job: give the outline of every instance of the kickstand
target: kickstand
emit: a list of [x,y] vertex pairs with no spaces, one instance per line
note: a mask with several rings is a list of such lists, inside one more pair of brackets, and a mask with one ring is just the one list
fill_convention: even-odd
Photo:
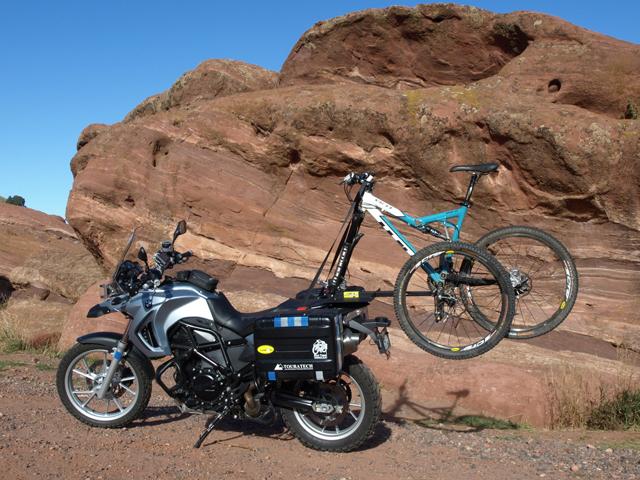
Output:
[[225,408],[221,414],[220,414],[211,421],[194,446],[194,448],[200,448],[201,445],[206,438],[213,430],[219,421],[226,417],[229,412],[229,408]]

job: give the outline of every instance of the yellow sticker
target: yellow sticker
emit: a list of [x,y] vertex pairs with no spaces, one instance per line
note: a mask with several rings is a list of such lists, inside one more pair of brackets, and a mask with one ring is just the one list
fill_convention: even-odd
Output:
[[566,302],[563,301],[560,307],[560,309],[564,309],[566,305]]
[[444,253],[448,254],[452,254],[455,252],[453,251],[447,251]]
[[359,292],[355,291],[356,292],[352,291],[353,292],[344,292],[344,298],[359,298]]
[[263,345],[257,348],[258,352],[262,354],[269,354],[274,352],[275,351],[274,347],[273,347],[269,345]]
[[460,350],[459,348],[453,348],[450,350],[456,352]]

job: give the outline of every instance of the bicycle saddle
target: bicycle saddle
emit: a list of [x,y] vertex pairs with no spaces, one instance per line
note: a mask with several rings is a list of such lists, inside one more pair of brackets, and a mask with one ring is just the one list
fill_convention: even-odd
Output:
[[500,164],[496,163],[486,163],[488,164],[470,165],[461,165],[455,166],[450,169],[450,172],[463,171],[467,171],[477,173],[486,174],[491,172],[497,169]]

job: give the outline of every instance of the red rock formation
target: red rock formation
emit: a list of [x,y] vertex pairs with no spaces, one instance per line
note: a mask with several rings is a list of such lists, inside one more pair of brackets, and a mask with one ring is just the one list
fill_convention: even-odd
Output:
[[368,10],[317,23],[299,39],[281,70],[281,85],[339,84],[362,83],[400,89],[466,85],[492,77],[505,78],[512,92],[539,93],[535,103],[557,103],[577,106],[618,119],[624,117],[630,99],[638,104],[640,59],[638,46],[582,29],[552,16],[529,12],[516,12],[504,15],[478,9],[450,4],[429,4],[412,8],[397,6],[382,10]]
[[232,95],[243,92],[275,88],[278,83],[278,74],[253,65],[231,60],[205,60],[196,69],[188,72],[178,79],[168,91],[150,97],[125,117],[124,122],[128,122],[140,117],[160,113],[178,107],[187,109],[200,102],[210,100],[218,97]]
[[8,301],[8,307],[1,310],[3,325],[16,329],[29,341],[40,338],[41,342],[60,335],[71,307],[101,275],[96,262],[76,237],[72,229],[62,218],[23,207],[0,203],[0,288],[0,302]]
[[[470,241],[499,226],[521,223],[542,228],[559,238],[577,259],[582,288],[575,309],[561,328],[640,348],[640,254],[639,184],[640,120],[631,118],[633,105],[640,103],[640,47],[573,26],[555,17],[527,12],[499,15],[469,7],[437,4],[363,11],[317,24],[301,37],[282,68],[279,88],[274,88],[275,73],[228,61],[206,62],[179,80],[169,91],[146,100],[118,124],[84,133],[71,164],[75,179],[67,209],[67,219],[87,247],[107,270],[113,266],[127,237],[137,224],[148,224],[167,236],[181,217],[187,220],[191,231],[179,240],[185,249],[193,249],[204,263],[215,257],[226,264],[264,270],[278,277],[311,279],[349,208],[338,182],[349,171],[376,171],[376,195],[413,215],[453,208],[463,197],[468,177],[447,171],[453,165],[500,161],[500,175],[481,180],[462,239]],[[351,281],[369,288],[390,288],[406,257],[381,230],[369,222],[351,265]],[[237,74],[251,69],[252,82]],[[426,240],[415,236],[418,246]]]

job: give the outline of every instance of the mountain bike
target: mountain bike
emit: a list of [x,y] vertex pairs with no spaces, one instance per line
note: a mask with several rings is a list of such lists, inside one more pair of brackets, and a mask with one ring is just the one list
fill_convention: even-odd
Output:
[[[575,263],[569,252],[556,238],[539,229],[523,226],[510,226],[493,231],[479,239],[474,245],[491,253],[507,270],[515,298],[515,315],[507,337],[519,339],[533,338],[553,330],[567,317],[575,303],[578,292],[578,275]],[[351,173],[343,181],[346,195],[363,213],[368,212],[399,244],[412,257],[401,270],[394,289],[394,305],[398,319],[405,332],[420,336],[417,315],[428,316],[423,306],[418,302],[425,299],[407,294],[407,285],[418,282],[421,272],[413,267],[425,257],[424,249],[419,252],[398,230],[390,221],[388,215],[411,227],[444,241],[458,241],[466,213],[471,204],[471,197],[475,186],[481,177],[497,170],[499,163],[453,166],[451,172],[467,171],[471,177],[465,198],[460,207],[454,210],[421,217],[413,217],[375,197],[372,193],[374,173],[357,174]],[[362,186],[355,199],[351,199],[350,192],[354,185]],[[431,225],[438,224],[444,227],[444,233]],[[476,319],[481,325],[486,321],[477,314]]]
[[[394,297],[398,318],[405,332],[418,346],[435,355],[453,359],[470,358],[484,353],[495,346],[508,333],[515,311],[515,293],[508,273],[492,255],[477,246],[457,241],[438,242],[417,252],[380,214],[380,209],[391,212],[399,218],[409,218],[396,209],[372,196],[374,173],[360,175],[350,174],[344,181],[351,207],[341,228],[344,232],[337,247],[327,282],[318,281],[336,241],[329,250],[308,290],[299,293],[299,297],[303,298],[302,307],[312,298],[312,305],[352,302],[369,303],[374,297]],[[367,211],[382,221],[384,226],[412,255],[400,273],[394,291],[366,291],[363,287],[347,286],[346,273],[354,249],[363,235],[359,230]],[[349,196],[350,187],[361,185],[354,199]],[[312,288],[319,283],[322,288]]]

